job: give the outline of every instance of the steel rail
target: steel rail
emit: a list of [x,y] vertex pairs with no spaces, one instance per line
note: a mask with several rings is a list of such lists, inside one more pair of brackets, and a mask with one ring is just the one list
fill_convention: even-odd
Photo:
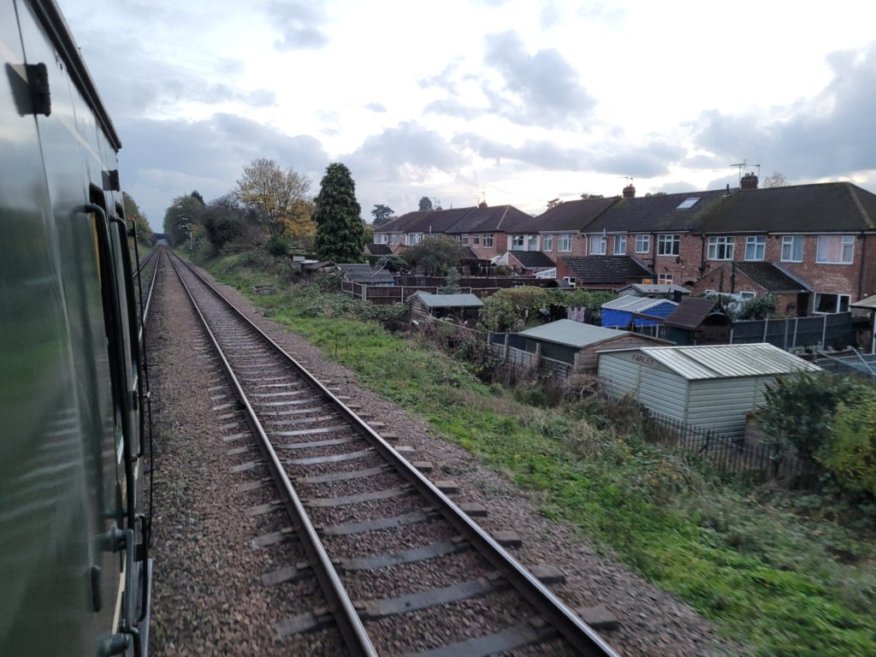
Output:
[[[300,537],[335,618],[340,632],[351,655],[355,657],[378,657],[378,653],[362,623],[348,594],[310,519],[281,462],[220,345],[177,266],[177,262],[181,263],[201,281],[201,277],[177,257],[171,257],[172,265],[221,362],[226,375],[245,413],[249,425],[258,438],[260,447],[267,459],[267,463],[285,501],[296,530]],[[208,286],[213,293],[218,295],[213,288]]]
[[619,657],[617,653],[588,625],[475,522],[341,400],[248,318],[213,285],[193,269],[188,269],[260,337],[348,419],[359,433],[404,477],[408,479],[437,509],[447,521],[472,542],[477,551],[502,573],[524,598],[528,600],[563,637],[571,645],[588,657]]

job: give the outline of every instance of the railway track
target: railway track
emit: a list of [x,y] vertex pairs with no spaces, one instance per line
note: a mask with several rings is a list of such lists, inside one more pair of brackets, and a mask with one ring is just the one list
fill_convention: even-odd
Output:
[[[273,529],[253,539],[254,547],[265,549],[286,544],[286,562],[262,578],[266,586],[293,585],[297,612],[275,625],[280,635],[322,634],[335,655],[340,644],[349,655],[487,656],[500,654],[613,656],[617,653],[471,518],[484,510],[455,504],[441,488],[425,476],[432,464],[408,460],[411,455],[394,446],[347,405],[339,392],[318,381],[174,255],[170,259],[216,351],[229,384],[212,390],[217,412],[229,420],[229,453],[240,459],[234,470],[251,478],[242,487],[257,498],[246,514]],[[236,430],[244,421],[249,431]]]

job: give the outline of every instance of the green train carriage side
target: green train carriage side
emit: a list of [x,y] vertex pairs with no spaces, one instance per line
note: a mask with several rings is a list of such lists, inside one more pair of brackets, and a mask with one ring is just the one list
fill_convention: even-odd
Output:
[[148,643],[148,524],[138,512],[137,492],[143,452],[139,431],[144,389],[125,222],[115,158],[121,144],[59,10],[52,0],[0,0],[0,56],[4,69],[0,84],[0,451],[0,655],[74,655],[145,654]]

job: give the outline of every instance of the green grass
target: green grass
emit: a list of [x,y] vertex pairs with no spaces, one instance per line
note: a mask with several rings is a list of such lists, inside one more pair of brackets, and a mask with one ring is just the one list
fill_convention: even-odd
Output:
[[[433,429],[472,452],[528,490],[540,492],[546,516],[569,521],[601,549],[611,552],[662,588],[676,594],[718,625],[721,632],[761,656],[814,657],[876,654],[876,627],[872,612],[876,594],[873,544],[834,523],[804,519],[769,502],[759,491],[723,482],[682,455],[644,442],[634,431],[617,431],[595,404],[548,410],[518,403],[510,392],[479,382],[462,363],[409,339],[393,336],[376,323],[347,318],[354,303],[311,287],[255,298],[276,320],[308,338],[328,356],[354,370],[362,384],[427,420]],[[213,269],[226,281],[248,290],[260,276],[237,269],[240,259]]]

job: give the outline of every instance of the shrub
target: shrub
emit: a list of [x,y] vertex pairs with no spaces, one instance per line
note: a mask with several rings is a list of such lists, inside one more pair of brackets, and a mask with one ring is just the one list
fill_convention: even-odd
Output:
[[817,456],[819,461],[833,476],[838,485],[849,492],[858,493],[868,493],[876,497],[876,395],[871,394],[871,398],[855,406],[851,406],[841,402],[837,407],[834,421],[832,441],[822,449]]
[[816,462],[816,455],[829,440],[831,435],[833,414],[839,403],[859,400],[863,392],[863,385],[852,381],[847,378],[826,373],[815,374],[798,373],[787,377],[778,379],[774,385],[768,387],[765,393],[765,401],[759,415],[761,425],[766,433],[779,442],[776,446],[791,445],[796,448],[800,455],[811,462]]
[[283,256],[287,256],[290,254],[291,246],[287,239],[278,235],[274,235],[269,239],[265,245],[266,251],[272,255],[278,257]]

